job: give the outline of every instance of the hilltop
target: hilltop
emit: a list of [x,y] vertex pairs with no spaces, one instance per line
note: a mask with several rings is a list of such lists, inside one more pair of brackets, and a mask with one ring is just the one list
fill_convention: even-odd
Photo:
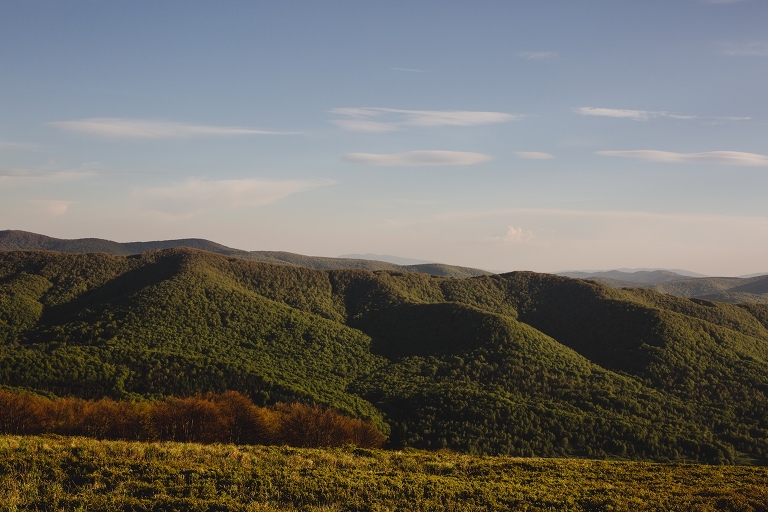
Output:
[[390,447],[446,448],[463,452],[518,455],[614,457],[717,462],[768,462],[768,306],[727,304],[680,298],[645,289],[619,290],[589,281],[524,271],[459,279],[409,272],[351,269],[322,270],[260,262],[188,248],[173,248],[128,256],[32,251],[0,251],[0,384],[59,396],[145,398],[234,390],[245,393],[258,404],[311,401],[372,422],[389,435]]

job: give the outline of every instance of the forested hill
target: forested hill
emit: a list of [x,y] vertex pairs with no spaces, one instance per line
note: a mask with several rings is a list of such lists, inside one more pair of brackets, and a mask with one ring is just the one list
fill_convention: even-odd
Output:
[[173,240],[122,243],[96,238],[70,239],[60,239],[18,230],[0,230],[0,250],[46,250],[70,253],[83,253],[102,252],[115,255],[135,255],[150,251],[186,247],[260,262],[299,266],[321,270],[344,269],[385,270],[426,273],[437,276],[454,277],[471,277],[490,274],[490,272],[473,268],[435,263],[408,265],[401,265],[377,260],[309,256],[281,251],[247,251],[228,247],[208,240],[193,238]]
[[317,402],[375,422],[390,436],[390,445],[518,455],[568,455],[718,462],[768,462],[768,306],[756,304],[742,306],[678,298],[648,290],[617,290],[589,281],[524,272],[459,279],[417,273],[347,269],[327,270],[263,263],[190,249],[179,248],[125,256],[28,251],[0,251],[0,384],[63,396],[155,397],[231,389],[246,393],[258,403]]

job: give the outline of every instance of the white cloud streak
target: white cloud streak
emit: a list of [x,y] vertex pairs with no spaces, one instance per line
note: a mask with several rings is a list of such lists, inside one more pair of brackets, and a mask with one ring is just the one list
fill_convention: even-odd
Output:
[[206,136],[278,135],[293,135],[297,132],[285,132],[262,130],[250,128],[188,124],[176,122],[142,119],[108,118],[88,118],[79,120],[51,122],[48,125],[65,130],[103,137],[119,139],[153,139],[184,138]]
[[331,121],[331,122],[343,130],[370,133],[387,133],[400,130],[400,128],[397,124],[372,121],[361,119],[339,119]]
[[576,113],[585,116],[592,116],[628,119],[638,121],[646,121],[651,119],[664,118],[683,120],[695,120],[699,119],[708,120],[733,121],[743,121],[750,120],[750,117],[729,116],[717,117],[706,117],[691,115],[680,114],[664,111],[656,111],[625,109],[618,109],[598,107],[579,107],[572,110]]
[[547,160],[555,158],[555,156],[549,153],[543,152],[526,152],[520,151],[522,152],[516,152],[516,155],[520,158],[534,160]]
[[768,41],[751,41],[753,42],[727,43],[721,51],[721,55],[741,57],[768,57]]
[[302,180],[286,180],[276,181],[252,178],[248,179],[210,180],[199,178],[191,178],[184,182],[165,186],[137,189],[133,194],[152,208],[173,218],[189,218],[210,209],[250,208],[272,204],[291,195],[320,187],[331,185],[336,182],[324,179]]
[[640,110],[618,109],[595,107],[579,107],[572,110],[578,114],[588,116],[595,116],[621,118],[636,120],[647,120],[653,117],[660,117],[662,113]]
[[75,170],[54,171],[23,169],[16,168],[6,169],[0,168],[0,183],[8,185],[23,185],[27,184],[34,185],[40,185],[60,183],[75,181],[85,179],[97,175],[95,171]]
[[523,52],[520,52],[516,55],[527,60],[538,60],[554,58],[560,55],[556,52],[552,51],[527,51]]
[[425,70],[413,68],[410,68],[392,67],[391,70],[396,71],[405,72],[420,73],[424,73],[427,71]]
[[385,133],[411,127],[474,126],[520,120],[525,117],[520,114],[512,114],[500,112],[443,110],[439,111],[427,110],[414,110],[372,107],[344,107],[331,109],[329,113],[343,118],[330,121],[343,129],[353,131]]
[[450,166],[463,166],[479,164],[491,160],[490,156],[481,153],[452,151],[429,150],[388,154],[366,153],[346,153],[343,158],[349,162],[378,166],[405,167]]
[[607,151],[598,151],[594,154],[602,156],[622,157],[636,159],[649,162],[676,163],[701,163],[753,167],[768,167],[768,155],[733,151],[719,151],[692,153],[681,153],[652,150]]

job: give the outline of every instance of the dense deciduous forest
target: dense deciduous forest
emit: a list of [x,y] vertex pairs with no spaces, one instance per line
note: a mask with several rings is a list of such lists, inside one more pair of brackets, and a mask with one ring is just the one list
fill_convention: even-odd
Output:
[[22,251],[0,252],[0,384],[48,396],[139,400],[238,391],[260,406],[296,402],[326,406],[377,425],[392,447],[444,448],[475,453],[551,456],[622,457],[636,459],[768,463],[768,305],[736,305],[678,298],[648,290],[614,289],[592,282],[525,272],[459,279],[393,271],[325,270],[262,263],[189,249],[172,249],[129,256]]

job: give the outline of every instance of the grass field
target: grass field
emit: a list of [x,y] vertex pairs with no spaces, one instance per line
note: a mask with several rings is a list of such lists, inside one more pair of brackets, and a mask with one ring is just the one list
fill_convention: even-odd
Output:
[[4,436],[0,438],[0,503],[3,510],[168,510],[231,511],[498,510],[740,510],[768,510],[768,467],[641,463],[574,459],[530,459],[503,457],[480,457],[448,453],[372,450],[355,448],[309,449],[278,447],[104,441],[53,436],[34,437]]

